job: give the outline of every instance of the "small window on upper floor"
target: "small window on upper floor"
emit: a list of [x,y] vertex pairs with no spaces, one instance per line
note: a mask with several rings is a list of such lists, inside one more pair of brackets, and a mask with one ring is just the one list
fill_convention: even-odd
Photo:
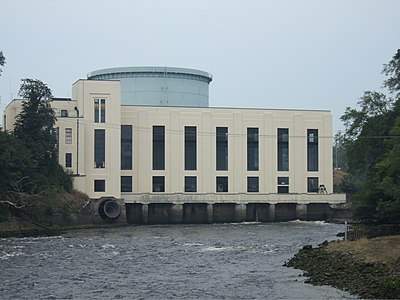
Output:
[[68,111],[66,110],[61,110],[61,117],[68,117]]

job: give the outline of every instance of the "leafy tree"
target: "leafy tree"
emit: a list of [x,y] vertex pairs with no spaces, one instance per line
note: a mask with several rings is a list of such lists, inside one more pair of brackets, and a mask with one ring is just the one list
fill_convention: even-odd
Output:
[[340,140],[347,152],[349,171],[357,180],[361,180],[362,184],[360,189],[355,196],[355,215],[362,219],[376,220],[382,222],[400,222],[400,97],[400,48],[390,62],[384,66],[383,73],[389,77],[384,83],[393,97],[377,92],[365,92],[358,103],[358,109],[348,107],[341,119],[345,123],[346,131],[340,135]]
[[32,167],[31,160],[31,154],[29,150],[17,139],[13,136],[5,132],[1,131],[0,132],[0,198],[5,198],[6,194],[16,185],[23,180],[23,179],[30,171]]
[[70,192],[72,188],[72,182],[70,177],[64,171],[58,162],[56,141],[52,131],[56,121],[55,113],[50,104],[52,99],[52,93],[48,86],[39,80],[29,79],[24,79],[19,92],[20,96],[26,99],[23,103],[21,112],[17,117],[14,130],[15,137],[21,140],[24,145],[31,151],[34,169],[31,175],[31,180],[41,188],[52,187],[59,187]]
[[[5,58],[2,51],[0,51],[0,66],[4,66],[5,62]],[[0,67],[0,76],[2,71],[2,70]]]

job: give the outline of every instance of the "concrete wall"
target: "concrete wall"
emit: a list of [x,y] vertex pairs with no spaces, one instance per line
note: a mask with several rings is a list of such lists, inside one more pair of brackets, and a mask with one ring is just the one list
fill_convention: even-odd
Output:
[[334,211],[329,204],[311,204],[281,203],[276,204],[256,203],[243,204],[227,203],[217,203],[213,204],[197,203],[175,204],[169,203],[133,204],[126,204],[126,215],[128,224],[176,224],[187,223],[191,224],[202,223],[221,223],[244,222],[281,222],[299,219],[312,221],[319,220],[327,220],[334,217]]

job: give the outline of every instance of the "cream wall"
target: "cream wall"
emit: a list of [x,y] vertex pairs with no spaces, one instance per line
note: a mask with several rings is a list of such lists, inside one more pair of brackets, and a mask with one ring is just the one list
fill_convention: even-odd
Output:
[[[105,196],[121,197],[120,186],[120,176],[133,176],[133,193],[152,193],[152,176],[165,176],[165,193],[184,193],[184,176],[197,176],[197,193],[216,193],[216,176],[228,176],[228,193],[247,193],[247,176],[259,176],[259,193],[277,193],[277,177],[289,177],[289,193],[307,193],[307,177],[319,177],[319,183],[326,186],[328,193],[333,193],[332,156],[332,117],[329,111],[305,110],[214,108],[167,107],[147,106],[121,106],[120,85],[119,81],[105,81],[79,80],[73,84],[72,99],[53,100],[52,105],[58,117],[56,126],[59,127],[59,150],[60,164],[65,166],[65,153],[72,153],[72,166],[71,170],[74,174],[74,187],[94,198]],[[164,125],[166,133],[165,170],[159,171],[152,171],[152,125]],[[184,126],[197,126],[197,171],[184,171]],[[120,170],[121,150],[120,125],[133,125],[133,170]],[[228,127],[228,171],[216,171],[216,127]],[[259,171],[247,171],[247,127],[259,127]],[[289,128],[289,172],[277,172],[277,128]],[[319,141],[319,172],[307,172],[307,129],[318,129]],[[94,168],[94,129],[106,129],[105,168]],[[5,129],[12,128],[17,114],[20,112],[22,100],[14,100],[7,107],[4,113],[6,117]],[[106,99],[106,123],[94,123],[94,98]],[[105,192],[94,192],[94,180],[106,180]],[[72,144],[65,144],[65,128],[72,128]],[[61,117],[61,109],[68,110],[68,117]]]
[[[73,84],[72,93],[72,98],[76,100],[79,111],[79,145],[78,162],[79,166],[78,175],[74,178],[74,183],[77,188],[87,193],[90,197],[97,198],[105,196],[112,196],[120,198],[120,122],[121,115],[120,110],[120,83],[117,81],[101,81],[79,80]],[[105,168],[95,168],[94,163],[94,129],[105,129]],[[94,116],[94,98],[106,99],[106,123],[95,123]],[[105,180],[105,192],[94,192],[94,180]]]
[[[124,170],[120,172],[122,176],[133,176],[133,192],[140,193],[152,193],[152,176],[165,176],[165,192],[184,192],[184,176],[197,176],[197,193],[214,193],[216,189],[216,176],[228,176],[228,182],[229,193],[247,193],[247,176],[259,176],[259,193],[277,193],[277,176],[289,177],[289,193],[307,193],[307,177],[319,177],[319,183],[325,185],[329,193],[333,192],[332,169],[332,119],[330,111],[241,109],[215,108],[198,108],[135,106],[121,106],[121,125],[133,125],[133,171]],[[164,125],[166,133],[165,171],[152,171],[152,125]],[[184,171],[184,126],[197,126],[197,171]],[[228,171],[216,171],[216,127],[228,127]],[[247,171],[247,127],[259,127],[259,171]],[[289,128],[289,172],[277,172],[277,128]],[[319,172],[307,172],[307,129],[318,129],[319,141]]]

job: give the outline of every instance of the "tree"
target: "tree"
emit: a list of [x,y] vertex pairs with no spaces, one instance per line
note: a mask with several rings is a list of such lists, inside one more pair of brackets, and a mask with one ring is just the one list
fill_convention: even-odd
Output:
[[39,80],[29,79],[24,79],[19,92],[20,96],[26,99],[23,103],[21,112],[17,117],[14,130],[14,135],[31,151],[33,164],[35,169],[31,176],[32,181],[41,188],[52,187],[59,187],[69,191],[72,189],[72,182],[70,177],[64,171],[58,162],[56,142],[53,131],[56,120],[55,113],[51,106],[52,93],[48,86]]
[[[2,51],[0,51],[0,66],[4,66],[5,62],[5,58]],[[2,70],[0,67],[0,76],[2,71]]]
[[390,62],[384,66],[383,73],[389,77],[384,83],[384,87],[388,88],[391,97],[382,93],[367,91],[360,99],[358,109],[348,107],[341,119],[345,125],[346,129],[339,139],[347,152],[349,171],[356,179],[362,182],[360,190],[355,195],[355,215],[361,219],[376,220],[380,222],[400,222],[400,118],[400,48]]

